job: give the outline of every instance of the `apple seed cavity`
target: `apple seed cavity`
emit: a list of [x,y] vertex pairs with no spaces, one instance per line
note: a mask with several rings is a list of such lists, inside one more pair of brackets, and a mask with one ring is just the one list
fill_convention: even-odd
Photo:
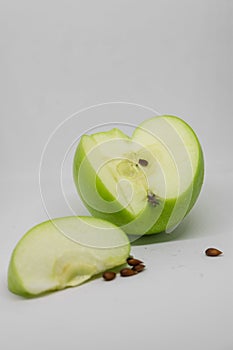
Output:
[[148,192],[147,199],[150,204],[155,207],[158,205],[159,205],[159,201],[155,194],[151,192]]
[[135,178],[133,177],[137,176],[138,172],[137,168],[135,168],[135,164],[131,161],[127,160],[122,160],[117,166],[117,171],[120,176],[124,176],[128,178]]

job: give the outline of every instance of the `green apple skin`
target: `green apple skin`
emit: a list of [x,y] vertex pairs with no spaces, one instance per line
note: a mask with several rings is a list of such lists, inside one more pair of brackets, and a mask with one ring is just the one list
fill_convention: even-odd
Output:
[[[167,115],[151,118],[153,119],[160,118],[176,124],[182,124],[182,127],[187,129],[190,134],[192,141],[195,145],[198,158],[194,172],[192,181],[189,187],[180,195],[178,201],[176,197],[172,198],[165,198],[162,211],[157,216],[155,208],[147,204],[142,212],[135,216],[127,208],[122,206],[115,198],[97,173],[88,159],[84,145],[84,141],[86,137],[93,137],[91,136],[83,135],[79,143],[74,157],[73,170],[73,175],[77,190],[85,206],[94,217],[105,219],[121,227],[127,234],[134,235],[139,235],[159,233],[165,231],[172,231],[190,211],[196,202],[203,184],[204,174],[204,161],[202,148],[196,135],[192,128],[179,117]],[[93,134],[104,138],[115,139],[125,139],[129,141],[133,139],[137,128],[131,139],[118,129],[115,128],[107,132]],[[101,198],[105,200],[105,204],[101,203],[101,210],[98,210],[99,204],[97,199],[94,206],[89,204],[86,198],[90,198],[96,189],[101,196]],[[154,217],[154,221],[146,231],[144,222]],[[110,213],[108,209],[110,202],[115,211]],[[80,185],[80,168],[82,164],[82,184]],[[181,214],[179,208],[182,208],[186,206],[185,210]],[[80,188],[85,188],[85,196]],[[139,127],[144,127],[145,120]]]
[[[120,228],[110,223],[103,220],[90,217],[65,217],[47,221],[35,226],[27,232],[17,244],[12,254],[9,265],[8,272],[8,289],[13,293],[28,298],[35,297],[46,293],[80,285],[91,278],[109,269],[125,264],[127,258],[130,252],[130,244],[127,236]],[[87,239],[88,245],[84,245],[86,233],[85,230],[92,233]],[[79,236],[75,234],[81,232],[84,227],[84,235]],[[76,237],[81,237],[82,243],[76,241]],[[66,228],[69,236],[64,235]],[[90,246],[91,242],[94,242],[94,246]]]

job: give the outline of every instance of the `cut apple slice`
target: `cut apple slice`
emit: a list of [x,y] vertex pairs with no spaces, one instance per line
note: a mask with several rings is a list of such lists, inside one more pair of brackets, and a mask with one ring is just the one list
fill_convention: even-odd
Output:
[[110,223],[103,220],[89,217],[66,217],[48,221],[36,226],[26,233],[17,245],[12,255],[8,272],[8,282],[9,290],[17,294],[25,296],[31,296],[40,294],[48,291],[59,290],[66,287],[77,286],[97,274],[111,268],[125,263],[126,259],[129,255],[130,247],[129,240],[125,234],[121,229]]
[[167,115],[148,119],[136,128],[131,139],[119,130],[115,129],[106,132],[83,136],[77,148],[74,160],[74,178],[77,189],[85,205],[94,216],[106,219],[122,227],[124,231],[130,234],[142,235],[164,231],[170,231],[179,224],[193,206],[200,192],[203,180],[204,164],[202,150],[197,137],[189,125],[179,118]]

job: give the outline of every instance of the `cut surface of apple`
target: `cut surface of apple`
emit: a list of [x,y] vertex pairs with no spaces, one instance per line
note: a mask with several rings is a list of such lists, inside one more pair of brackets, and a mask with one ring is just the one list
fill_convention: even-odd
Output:
[[110,223],[103,220],[89,217],[66,217],[56,219],[42,223],[34,227],[26,233],[18,243],[13,252],[10,262],[8,272],[8,286],[10,291],[17,294],[28,297],[38,295],[48,291],[60,290],[66,287],[76,286],[84,282],[93,276],[116,266],[124,264],[129,255],[130,247],[129,241],[126,235],[121,229]]
[[147,120],[137,127],[131,138],[118,129],[113,129],[109,131],[90,135],[83,135],[75,153],[73,169],[77,189],[85,205],[94,216],[106,219],[120,226],[126,233],[140,235],[154,233],[171,230],[179,224],[195,204],[203,183],[204,167],[203,153],[197,137],[191,127],[181,119],[177,117],[164,115]]

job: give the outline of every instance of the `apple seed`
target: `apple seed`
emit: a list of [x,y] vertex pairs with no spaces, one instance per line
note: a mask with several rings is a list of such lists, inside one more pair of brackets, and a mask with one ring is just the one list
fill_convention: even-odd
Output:
[[107,271],[103,273],[103,277],[106,281],[110,281],[114,279],[116,277],[116,273],[112,271]]
[[146,265],[140,264],[133,266],[132,269],[133,271],[140,272],[144,270],[145,266]]
[[135,271],[129,268],[122,268],[124,269],[120,270],[120,274],[122,277],[126,277],[131,276],[137,274],[137,271]]
[[134,266],[138,265],[142,263],[143,262],[137,259],[131,258],[129,258],[128,257],[127,262],[130,266]]
[[151,192],[149,192],[147,196],[148,202],[154,206],[154,207],[158,205],[159,205],[159,201],[155,194]]
[[221,251],[216,248],[209,248],[207,249],[206,249],[205,253],[207,256],[211,256],[215,257],[213,256],[217,256],[223,253],[221,252],[223,251]]
[[148,161],[144,159],[139,159],[138,163],[142,166],[144,167],[148,165]]

